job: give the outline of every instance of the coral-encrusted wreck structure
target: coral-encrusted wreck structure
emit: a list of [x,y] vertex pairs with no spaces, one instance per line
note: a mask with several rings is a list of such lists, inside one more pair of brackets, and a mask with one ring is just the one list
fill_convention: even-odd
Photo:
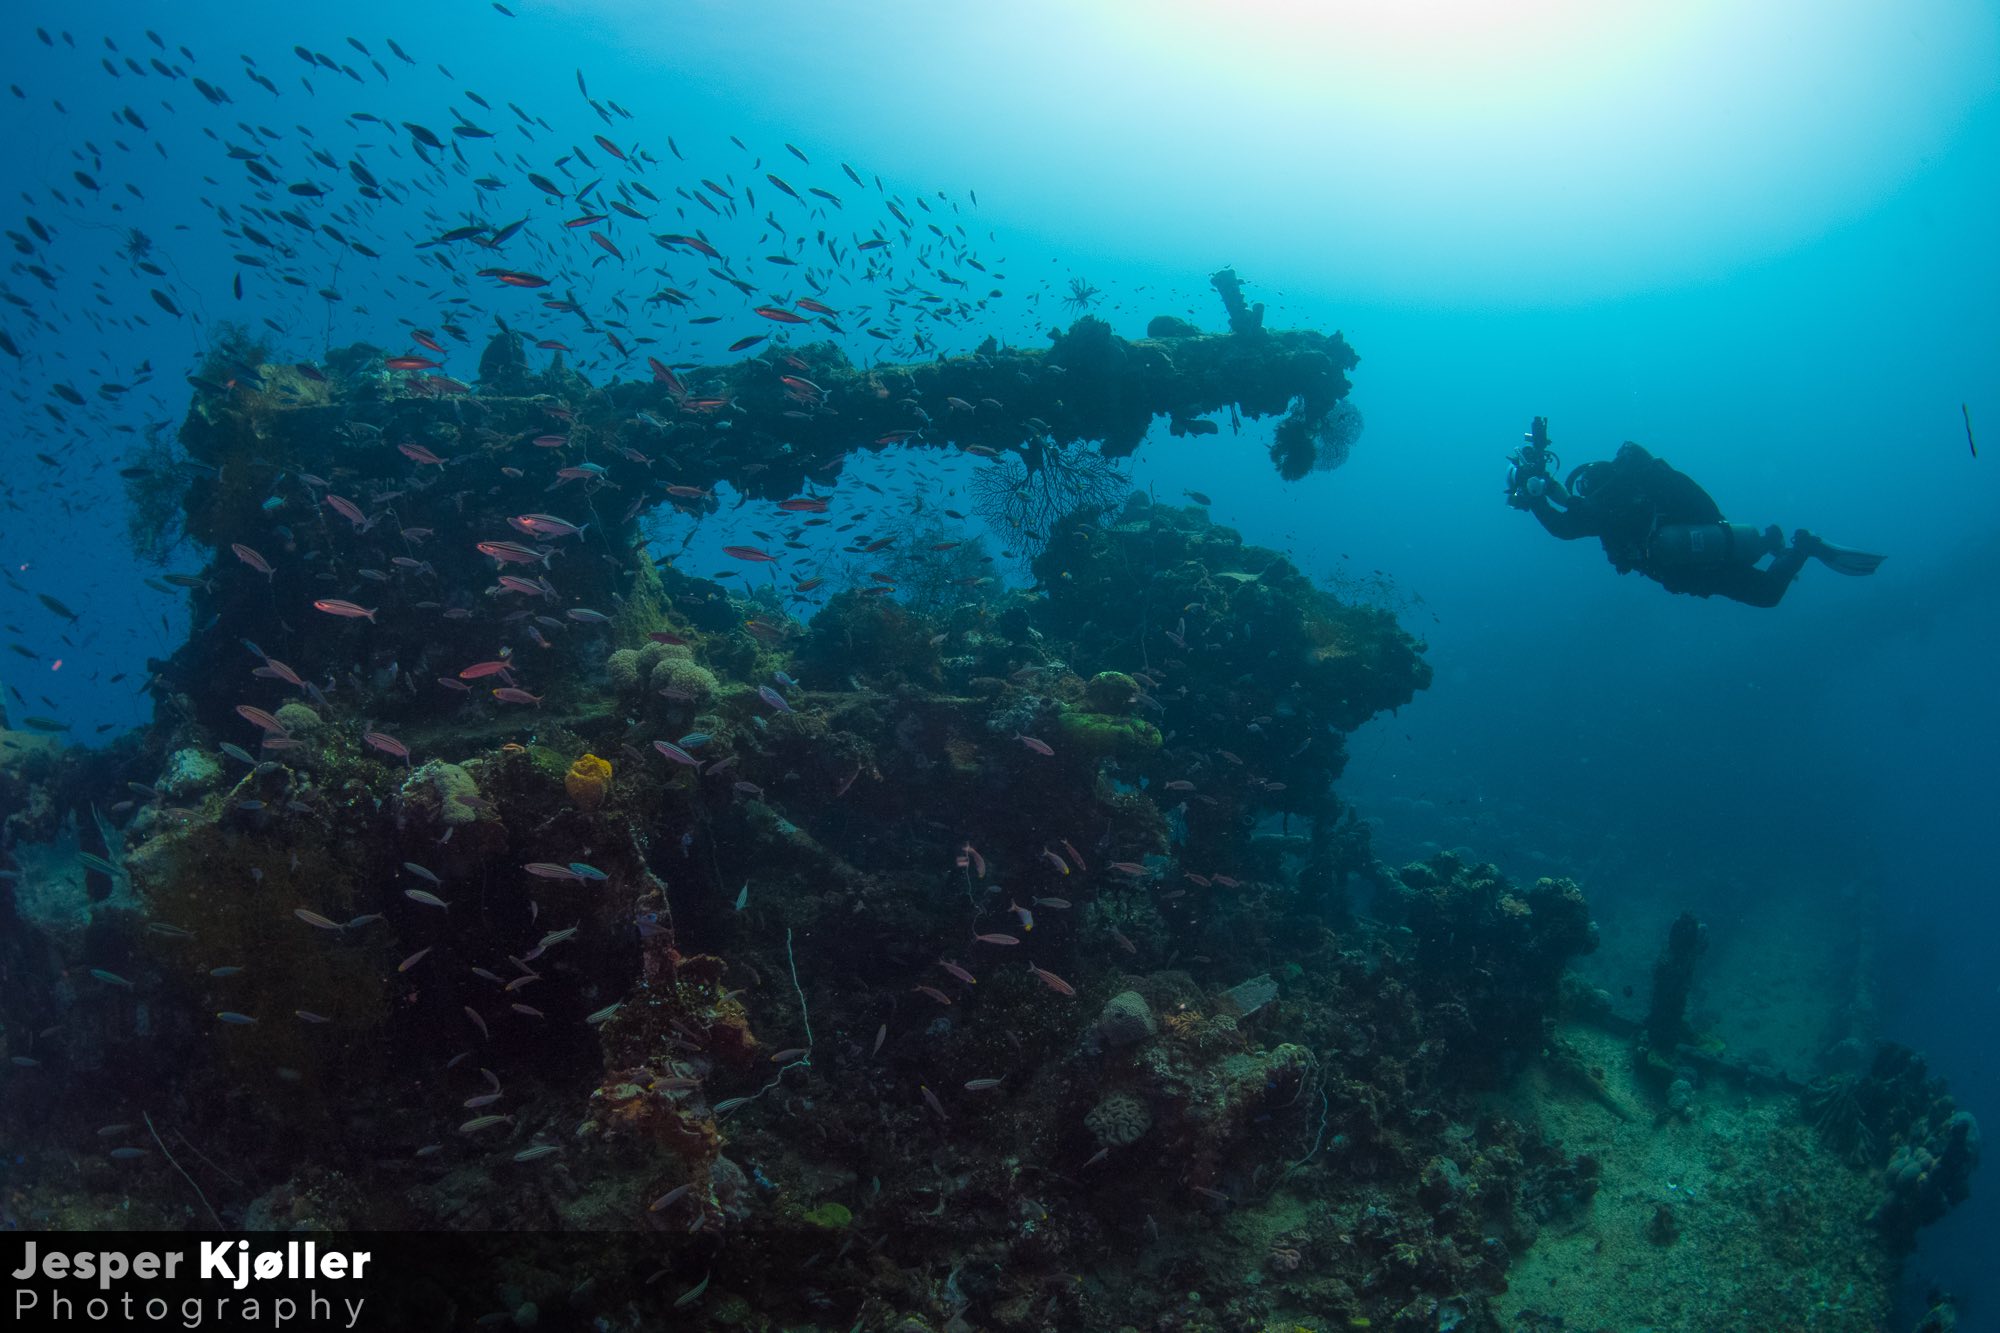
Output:
[[[1554,1135],[1517,1090],[1536,1070],[1606,1123],[1643,1124],[1664,1092],[1597,1065],[1563,1024],[1618,1033],[1565,985],[1565,964],[1597,943],[1582,892],[1564,879],[1524,886],[1451,855],[1393,871],[1335,791],[1350,733],[1428,686],[1424,648],[1384,610],[1348,604],[1197,509],[1132,502],[1060,515],[1040,536],[1035,588],[917,608],[862,580],[816,605],[730,591],[647,556],[639,522],[651,506],[711,513],[721,480],[783,519],[837,507],[841,461],[853,448],[957,447],[1035,471],[1059,448],[1129,452],[1156,416],[1198,433],[1217,410],[1285,415],[1274,460],[1304,472],[1356,359],[1338,335],[1267,330],[1238,296],[1226,336],[1171,325],[1135,343],[1086,318],[1041,349],[863,371],[825,347],[601,388],[525,365],[516,341],[496,339],[478,389],[390,371],[366,348],[313,367],[220,364],[204,377],[183,431],[185,531],[215,555],[190,585],[198,633],[156,671],[156,724],[102,754],[37,750],[4,770],[9,906],[4,1040],[17,1065],[0,1098],[10,1142],[64,1149],[80,1168],[17,1171],[12,1208],[44,1225],[118,1225],[609,1231],[623,1238],[441,1277],[458,1308],[638,1328],[699,1305],[709,1326],[751,1329],[1497,1329],[1510,1274],[1543,1234],[1586,1226],[1608,1162]],[[1978,1140],[1925,1083],[1878,1066],[1879,1092],[1828,1083],[1813,1102],[1843,1179],[1889,1170],[1880,1226],[1899,1239],[1960,1197]],[[141,1124],[92,1141],[99,1120]]]

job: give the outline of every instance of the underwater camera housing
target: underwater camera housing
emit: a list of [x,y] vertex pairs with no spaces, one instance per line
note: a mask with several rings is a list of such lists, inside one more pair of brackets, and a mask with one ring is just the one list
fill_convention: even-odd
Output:
[[1531,498],[1541,495],[1545,491],[1552,469],[1560,469],[1560,460],[1551,447],[1547,429],[1547,417],[1536,416],[1532,421],[1530,430],[1523,436],[1524,445],[1507,455],[1509,465],[1506,481],[1506,492],[1509,503],[1524,507]]

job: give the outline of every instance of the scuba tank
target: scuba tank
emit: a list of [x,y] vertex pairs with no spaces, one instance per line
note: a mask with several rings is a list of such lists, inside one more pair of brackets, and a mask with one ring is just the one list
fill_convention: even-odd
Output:
[[1748,524],[1717,523],[1694,525],[1668,525],[1655,529],[1648,546],[1648,562],[1660,567],[1685,568],[1711,567],[1728,564],[1750,564],[1774,549],[1766,532]]

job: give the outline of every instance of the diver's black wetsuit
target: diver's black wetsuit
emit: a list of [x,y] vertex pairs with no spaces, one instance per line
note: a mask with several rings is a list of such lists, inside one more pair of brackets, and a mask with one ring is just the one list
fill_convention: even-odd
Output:
[[[1598,537],[1610,561],[1621,573],[1638,571],[1673,592],[1705,597],[1718,595],[1759,607],[1776,607],[1808,557],[1808,551],[1743,526],[1727,524],[1716,502],[1696,483],[1638,445],[1627,442],[1612,461],[1587,464],[1572,474],[1566,505],[1559,507],[1545,494],[1536,495],[1527,505],[1548,532],[1563,540]],[[1768,568],[1758,568],[1756,562],[1772,551],[1777,555]]]

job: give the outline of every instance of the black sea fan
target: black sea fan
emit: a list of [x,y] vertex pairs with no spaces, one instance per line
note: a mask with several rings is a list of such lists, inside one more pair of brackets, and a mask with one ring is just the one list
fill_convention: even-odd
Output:
[[1088,444],[1065,447],[1044,443],[1029,456],[1009,455],[978,471],[972,481],[975,510],[1004,538],[1036,551],[1044,547],[1058,522],[1082,510],[1102,510],[1117,502],[1130,489],[1129,477],[1119,465]]
[[1323,472],[1330,471],[1342,465],[1347,459],[1353,446],[1361,437],[1365,424],[1361,411],[1347,400],[1342,399],[1322,418],[1315,434],[1316,453],[1312,470]]
[[127,531],[135,554],[148,563],[164,566],[183,536],[182,502],[186,486],[179,476],[175,437],[168,433],[171,422],[150,425],[141,442],[129,449],[120,472],[128,498]]
[[922,617],[941,618],[957,606],[986,602],[996,581],[988,575],[990,562],[985,542],[958,525],[947,523],[940,510],[920,502],[881,531],[894,539],[883,551],[849,563],[844,570],[844,581],[849,588],[879,588],[885,583],[895,590],[895,600]]
[[1269,450],[1272,461],[1285,481],[1297,481],[1311,471],[1330,471],[1343,464],[1364,429],[1360,411],[1344,399],[1334,403],[1327,411],[1316,416],[1309,414],[1303,399],[1295,397],[1287,414],[1277,423]]

